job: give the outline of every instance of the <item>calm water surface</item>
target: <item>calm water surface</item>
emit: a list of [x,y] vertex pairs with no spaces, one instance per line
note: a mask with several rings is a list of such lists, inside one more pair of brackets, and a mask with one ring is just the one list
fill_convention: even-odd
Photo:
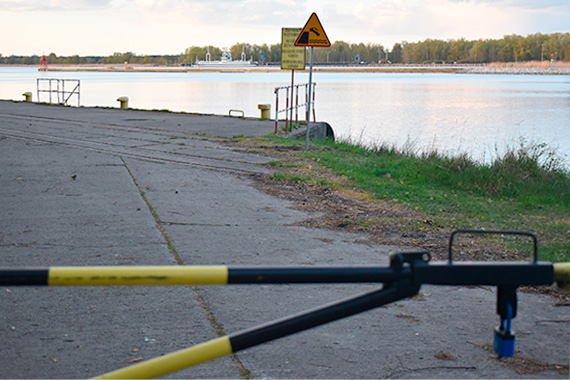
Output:
[[[489,160],[508,147],[518,146],[521,136],[529,143],[545,143],[564,156],[570,156],[570,76],[446,74],[432,73],[317,73],[312,76],[316,84],[316,120],[328,122],[333,128],[338,139],[349,139],[367,145],[385,143],[402,147],[409,147],[417,151],[434,149],[449,154],[468,152],[475,158]],[[81,106],[118,106],[117,97],[129,96],[129,107],[227,115],[230,109],[244,110],[246,116],[259,116],[258,103],[271,104],[274,118],[275,101],[274,88],[291,84],[291,72],[259,73],[228,73],[38,72],[36,68],[1,67],[0,72],[0,99],[23,100],[22,92],[31,91],[36,102],[36,78],[81,79]],[[308,74],[295,74],[295,84],[308,82]]]

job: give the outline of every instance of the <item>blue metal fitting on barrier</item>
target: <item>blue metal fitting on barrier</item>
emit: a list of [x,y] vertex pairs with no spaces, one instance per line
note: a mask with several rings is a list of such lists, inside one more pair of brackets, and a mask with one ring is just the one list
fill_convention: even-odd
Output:
[[507,316],[505,319],[501,318],[501,324],[495,329],[494,344],[494,350],[500,358],[507,357],[513,357],[515,349],[515,334],[511,331],[512,315],[512,308],[509,303],[507,306]]

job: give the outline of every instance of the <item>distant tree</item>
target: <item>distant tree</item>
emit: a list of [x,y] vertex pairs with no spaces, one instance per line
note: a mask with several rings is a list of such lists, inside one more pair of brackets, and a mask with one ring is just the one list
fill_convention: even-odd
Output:
[[230,49],[229,50],[232,56],[232,59],[236,60],[240,60],[241,58],[242,52],[244,52],[246,56],[246,61],[250,55],[251,57],[252,49],[251,45],[244,43],[237,43],[233,45],[232,45]]
[[49,54],[47,58],[48,65],[51,64],[56,64],[61,63],[56,54],[52,52],[52,53]]
[[376,63],[380,61],[385,58],[385,53],[383,45],[370,43],[366,44],[361,43],[355,46],[355,51],[352,53],[358,54],[361,62]]
[[468,41],[464,38],[461,38],[457,40],[448,40],[449,48],[449,52],[447,57],[447,61],[452,62],[457,62],[461,63],[469,59],[470,52],[472,45],[472,43]]
[[450,48],[450,44],[446,41],[440,40],[432,40],[431,48],[432,50],[432,61],[440,63],[448,61],[449,52]]
[[424,41],[415,43],[411,43],[405,46],[405,50],[410,59],[407,59],[413,63],[423,63],[427,61],[429,55],[429,51],[427,46]]
[[402,46],[402,62],[407,64],[411,62],[410,47],[413,44],[406,42],[408,41],[403,41]]
[[264,45],[254,45],[253,50],[252,59],[257,62],[261,62],[262,58],[263,56],[264,58],[266,63],[268,61],[270,54],[270,47],[266,44],[262,44]]
[[402,63],[403,61],[402,55],[403,51],[403,46],[399,43],[395,43],[390,54],[389,55],[389,60],[393,63]]
[[29,65],[37,64],[39,59],[38,58],[37,56],[32,56],[30,57],[22,57],[21,62],[22,64]]
[[278,44],[274,44],[270,45],[269,50],[269,57],[267,58],[268,62],[281,62],[281,45],[280,43]]
[[474,43],[470,51],[469,56],[469,61],[472,62],[476,63],[487,62],[488,60],[488,54],[487,47],[484,41],[480,40]]
[[72,56],[67,58],[66,61],[67,64],[74,64],[74,65],[82,63],[81,62],[81,60],[79,56],[78,55],[74,55]]
[[349,44],[343,41],[335,41],[331,46],[331,61],[341,63],[347,63],[352,61],[352,50]]

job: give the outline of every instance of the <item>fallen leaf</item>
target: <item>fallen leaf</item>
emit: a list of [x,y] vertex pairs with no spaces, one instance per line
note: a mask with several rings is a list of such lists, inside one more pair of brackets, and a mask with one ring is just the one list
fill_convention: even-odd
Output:
[[456,357],[451,354],[446,352],[441,351],[434,355],[436,359],[443,360],[447,360],[451,361],[456,360]]

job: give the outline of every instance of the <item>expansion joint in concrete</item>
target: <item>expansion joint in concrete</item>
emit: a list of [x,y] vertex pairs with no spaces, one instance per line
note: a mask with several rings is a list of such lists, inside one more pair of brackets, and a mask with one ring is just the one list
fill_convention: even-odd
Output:
[[[180,265],[185,265],[183,261],[163,226],[158,214],[146,196],[144,191],[139,184],[136,178],[128,166],[123,157],[120,158],[124,166],[138,190],[143,200],[147,206],[155,222],[157,228],[161,233],[171,254],[172,254],[179,266]],[[215,331],[217,335],[222,336],[226,335],[221,324],[214,315],[207,303],[204,297],[197,286],[190,286],[193,293],[200,306],[203,310],[210,324]],[[246,369],[236,353],[229,356],[239,372],[241,378],[247,379],[250,378],[250,371]]]

